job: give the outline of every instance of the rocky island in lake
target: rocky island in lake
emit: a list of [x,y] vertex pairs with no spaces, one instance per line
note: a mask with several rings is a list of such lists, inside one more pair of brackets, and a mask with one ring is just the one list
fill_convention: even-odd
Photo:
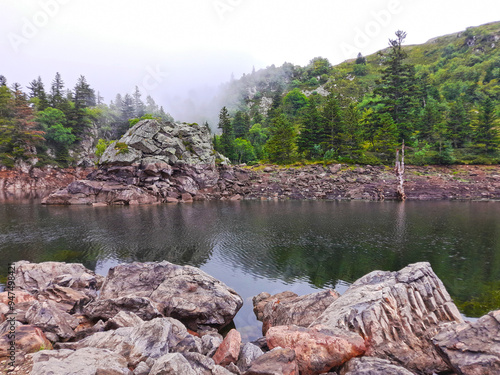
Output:
[[[474,322],[464,321],[445,288],[428,263],[414,263],[396,272],[374,271],[357,280],[342,295],[328,289],[304,296],[285,291],[272,296],[264,292],[253,298],[255,317],[263,322],[263,337],[253,342],[243,342],[237,328],[229,329],[231,321],[244,302],[236,291],[197,268],[160,262],[122,264],[110,269],[105,278],[79,264],[48,262],[36,264],[21,260],[15,264],[15,325],[9,319],[9,292],[0,293],[0,362],[6,370],[12,353],[16,360],[12,374],[50,375],[91,374],[158,375],[162,374],[245,375],[268,374],[307,375],[328,373],[333,375],[380,374],[406,375],[417,374],[499,374],[500,368],[498,335],[500,328],[500,311],[493,311]],[[8,334],[16,331],[16,353],[10,351]]]

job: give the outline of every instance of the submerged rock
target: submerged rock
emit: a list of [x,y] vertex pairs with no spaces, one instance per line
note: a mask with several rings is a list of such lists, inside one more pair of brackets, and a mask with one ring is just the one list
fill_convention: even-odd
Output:
[[400,364],[406,368],[424,373],[431,373],[449,370],[448,366],[439,355],[430,340],[439,330],[441,324],[449,322],[462,323],[463,319],[442,283],[432,270],[429,263],[415,263],[397,272],[374,271],[358,280],[341,296],[328,307],[314,323],[351,330],[360,334],[368,343],[367,355],[388,359]]
[[493,311],[474,322],[466,322],[462,324],[450,324],[445,326],[432,340],[445,360],[452,368],[455,371],[460,374],[471,375],[481,374],[486,375],[500,374],[500,310]]

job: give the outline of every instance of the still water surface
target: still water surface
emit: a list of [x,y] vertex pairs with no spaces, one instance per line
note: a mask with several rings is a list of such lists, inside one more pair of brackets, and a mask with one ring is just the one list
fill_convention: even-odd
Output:
[[260,336],[260,326],[253,315],[251,297],[263,291],[275,293],[290,289],[300,295],[331,287],[343,292],[356,279],[373,270],[398,270],[413,262],[428,261],[467,316],[479,315],[493,307],[500,308],[500,202],[329,202],[325,201],[253,202],[204,202],[182,205],[93,207],[83,206],[42,206],[37,199],[8,199],[0,202],[0,271],[4,282],[7,263],[24,259],[32,262],[55,261],[80,262],[104,276],[112,266],[125,262],[166,260],[178,264],[196,266],[232,287],[244,298],[244,306],[234,321],[246,340]]

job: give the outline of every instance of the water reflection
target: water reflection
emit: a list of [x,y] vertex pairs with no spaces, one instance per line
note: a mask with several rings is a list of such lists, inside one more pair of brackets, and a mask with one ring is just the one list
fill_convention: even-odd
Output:
[[[8,200],[0,204],[0,268],[5,269],[8,262],[24,259],[36,262],[51,260],[83,263],[90,268],[106,274],[109,267],[121,262],[167,260],[174,263],[200,267],[234,288],[246,299],[262,291],[276,292],[296,288],[299,294],[319,288],[344,285],[375,269],[396,270],[416,261],[429,261],[456,301],[463,302],[481,298],[494,298],[486,292],[500,282],[500,206],[498,202],[332,202],[209,202],[181,205],[98,207],[78,206],[41,206],[37,200]],[[244,314],[251,315],[251,301],[246,305]]]

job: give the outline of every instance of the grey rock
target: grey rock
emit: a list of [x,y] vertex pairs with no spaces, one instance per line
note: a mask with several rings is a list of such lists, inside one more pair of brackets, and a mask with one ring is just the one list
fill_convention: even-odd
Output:
[[143,323],[143,320],[139,316],[132,312],[128,311],[119,311],[117,314],[107,321],[105,327],[107,330],[111,329],[115,329],[125,327],[133,327]]
[[159,155],[165,156],[168,158],[177,159],[181,158],[186,164],[215,164],[215,152],[214,154],[209,131],[205,127],[194,124],[175,123],[155,120],[143,120],[134,125],[118,142],[127,145],[126,152],[119,152],[115,144],[111,144],[105,151],[100,160],[100,165],[129,165],[140,161],[141,158],[152,157]]
[[187,360],[197,375],[232,375],[232,373],[223,367],[215,364],[214,360],[199,353],[193,352],[186,352],[182,354]]
[[180,374],[191,375],[198,375],[199,373],[194,370],[191,366],[187,359],[182,355],[178,353],[170,353],[164,355],[158,359],[156,361],[148,375],[176,375]]
[[104,277],[86,268],[82,264],[58,262],[45,262],[36,264],[25,261],[20,261],[15,263],[16,273],[16,286],[33,294],[37,294],[46,290],[51,287],[59,286],[69,288],[81,292],[90,298],[93,298],[97,295],[97,291],[103,283]]
[[134,375],[127,367],[127,362],[125,358],[110,350],[93,348],[84,348],[76,351],[66,349],[58,350],[45,350],[31,355],[33,362],[33,367],[31,375],[93,375],[97,374],[130,375]]
[[275,348],[254,360],[249,369],[243,375],[281,375],[286,374],[290,375],[295,374],[299,374],[299,371],[294,350],[289,348]]
[[148,193],[146,189],[138,186],[111,181],[78,180],[73,182],[65,188],[58,190],[42,200],[42,204],[75,205],[114,204],[152,204],[158,202],[158,198]]
[[110,269],[100,293],[98,302],[108,299],[124,297],[134,298],[139,297],[148,298],[156,304],[163,306],[163,314],[177,319],[184,323],[187,327],[195,331],[202,330],[204,326],[220,328],[228,324],[243,304],[243,300],[235,291],[206,273],[194,267],[188,266],[180,266],[164,261],[160,263],[135,263],[120,265]]
[[329,289],[307,295],[299,296],[291,292],[284,292],[265,298],[267,295],[261,294],[254,299],[254,311],[258,319],[263,322],[263,334],[265,335],[267,331],[270,327],[284,325],[295,325],[303,327],[307,327],[327,309],[340,295],[335,291]]
[[144,362],[140,362],[136,367],[133,372],[134,375],[146,375],[150,374],[151,368],[143,361]]
[[442,323],[450,322],[463,323],[460,313],[442,283],[432,270],[429,263],[415,263],[397,272],[374,271],[358,280],[341,296],[329,306],[313,324],[318,324],[350,330],[359,333],[368,343],[367,355],[389,359],[406,367],[407,369],[424,373],[447,371],[449,367],[438,354],[430,340],[439,330]]
[[65,312],[60,310],[58,306],[55,302],[49,300],[44,302],[40,302],[36,301],[26,313],[25,319],[29,322],[28,323],[40,328],[45,332],[51,332],[56,334],[61,340],[67,340],[75,337],[74,329],[78,326],[79,322],[75,317]]
[[125,327],[110,331],[96,333],[76,343],[74,347],[78,349],[86,347],[90,347],[113,350],[127,359],[130,365],[135,366],[140,362],[145,361],[149,358],[156,359],[168,353],[173,352],[201,351],[201,346],[179,321],[171,318],[157,318],[132,327]]
[[347,362],[342,368],[339,375],[414,375],[414,373],[402,367],[393,364],[388,360],[372,357],[357,357],[359,358],[354,358]]
[[251,343],[245,343],[242,347],[240,352],[239,359],[237,365],[242,372],[245,372],[250,367],[252,362],[259,357],[265,353],[259,348],[255,345]]
[[162,317],[163,315],[158,309],[158,305],[146,297],[128,296],[123,296],[123,297],[104,299],[100,299],[90,303],[84,307],[84,314],[92,319],[103,319],[107,320],[113,318],[121,311],[135,313],[140,318],[144,320],[150,320],[158,317]]
[[205,335],[201,338],[202,346],[202,354],[203,354],[209,357],[213,357],[213,356],[220,345],[222,343],[223,339],[222,335],[221,335],[217,333],[210,333]]
[[211,375],[213,370],[216,365],[213,359],[205,356],[199,353],[182,353],[187,360],[193,369],[195,370],[196,374],[203,375]]
[[500,310],[493,311],[474,322],[466,322],[462,324],[447,324],[442,329],[432,340],[445,360],[458,374],[473,375],[479,374],[484,375],[500,374]]

